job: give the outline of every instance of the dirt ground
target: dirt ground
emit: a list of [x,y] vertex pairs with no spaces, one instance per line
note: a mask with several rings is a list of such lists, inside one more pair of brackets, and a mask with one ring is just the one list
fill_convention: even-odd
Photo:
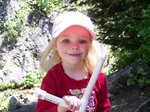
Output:
[[121,92],[121,93],[117,95],[112,97],[110,100],[111,100],[112,106],[111,112],[150,112],[150,87],[146,86],[147,87],[131,87],[127,88]]

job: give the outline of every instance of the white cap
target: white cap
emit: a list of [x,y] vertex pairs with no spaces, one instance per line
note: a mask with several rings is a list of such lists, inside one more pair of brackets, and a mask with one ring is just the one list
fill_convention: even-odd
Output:
[[94,26],[92,22],[89,17],[82,13],[74,11],[68,11],[70,12],[65,12],[61,14],[57,17],[56,18],[53,23],[52,32],[52,37],[55,38],[59,36],[60,34],[61,33],[66,29],[72,26],[76,25],[81,26],[88,30],[93,38],[94,39],[96,39],[96,35],[93,29],[94,29]]

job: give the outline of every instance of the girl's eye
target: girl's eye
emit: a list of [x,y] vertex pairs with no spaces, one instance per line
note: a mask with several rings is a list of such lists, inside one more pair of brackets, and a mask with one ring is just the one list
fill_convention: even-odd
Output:
[[65,39],[61,42],[65,43],[69,43],[71,41],[69,39]]
[[87,42],[86,40],[80,40],[79,43],[84,44],[88,43]]

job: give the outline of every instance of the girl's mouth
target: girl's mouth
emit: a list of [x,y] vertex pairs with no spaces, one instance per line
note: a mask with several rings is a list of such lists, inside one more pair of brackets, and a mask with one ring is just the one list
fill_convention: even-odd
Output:
[[72,56],[77,57],[81,55],[80,53],[73,53],[68,55]]

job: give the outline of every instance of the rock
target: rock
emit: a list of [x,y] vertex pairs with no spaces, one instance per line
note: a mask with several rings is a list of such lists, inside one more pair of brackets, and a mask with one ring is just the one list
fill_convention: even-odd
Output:
[[150,87],[146,85],[144,86],[137,85],[129,87],[128,85],[127,87],[127,80],[129,76],[132,72],[137,73],[139,72],[139,67],[137,62],[135,62],[127,66],[123,69],[116,72],[112,74],[107,77],[108,81],[109,93],[109,95],[111,102],[112,105],[111,112],[150,112],[150,101],[148,100],[150,97]]
[[11,112],[18,109],[22,107],[23,105],[19,100],[17,97],[13,96],[11,96],[9,102],[8,107],[8,111]]
[[150,112],[150,99],[149,99],[145,101],[134,111],[137,112]]
[[124,68],[116,72],[109,75],[108,75],[107,79],[108,81],[109,93],[112,95],[116,95],[120,92],[126,88],[127,88],[127,81],[129,77],[129,75],[133,72],[138,72],[139,68],[138,63],[136,62],[134,62]]
[[14,112],[35,112],[36,104],[37,103],[33,102],[28,104],[22,106],[22,107],[18,109],[13,111]]

